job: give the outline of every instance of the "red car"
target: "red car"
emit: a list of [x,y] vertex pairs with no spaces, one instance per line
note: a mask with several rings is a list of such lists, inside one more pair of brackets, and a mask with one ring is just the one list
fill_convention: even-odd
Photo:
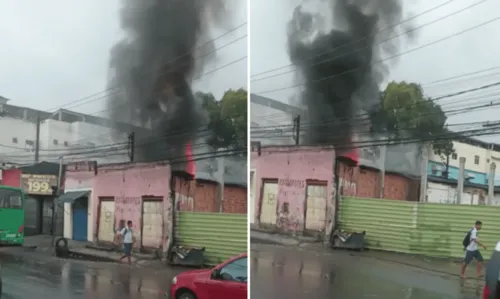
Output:
[[180,274],[173,278],[170,289],[170,293],[171,299],[217,299],[221,298],[242,299],[247,299],[248,259],[246,253],[235,257],[211,269],[197,270],[185,272]]

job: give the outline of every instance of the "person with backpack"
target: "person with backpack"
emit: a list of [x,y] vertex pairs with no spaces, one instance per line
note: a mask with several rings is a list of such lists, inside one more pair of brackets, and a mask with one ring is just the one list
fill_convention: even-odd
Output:
[[476,221],[474,227],[469,231],[464,239],[463,244],[465,251],[465,256],[461,266],[460,278],[465,278],[465,272],[467,267],[474,258],[477,262],[477,276],[480,277],[482,276],[482,267],[483,257],[478,249],[478,245],[486,250],[488,248],[484,244],[480,242],[478,238],[478,233],[480,229],[481,231],[482,225],[482,221]]
[[133,236],[132,225],[132,221],[128,220],[130,221],[127,221],[127,226],[121,230],[119,237],[124,240],[123,241],[124,250],[124,254],[118,261],[120,264],[122,260],[126,258],[128,259],[128,264],[131,265],[131,256],[133,244],[135,243],[135,237]]

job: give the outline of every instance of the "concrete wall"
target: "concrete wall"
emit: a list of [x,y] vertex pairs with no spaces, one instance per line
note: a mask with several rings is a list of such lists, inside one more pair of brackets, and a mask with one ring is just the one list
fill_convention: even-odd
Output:
[[[298,227],[304,227],[304,203],[306,196],[307,180],[326,182],[328,195],[327,202],[330,210],[332,202],[332,185],[334,154],[333,150],[309,147],[271,147],[263,149],[260,157],[256,152],[251,152],[251,169],[255,169],[255,186],[257,202],[254,208],[256,217],[255,222],[259,224],[260,205],[263,181],[268,180],[278,180],[278,194],[277,198],[278,212],[280,207],[287,202],[289,209],[288,217],[295,220],[283,223],[294,223],[298,222]],[[302,183],[289,186],[279,183],[288,180],[294,180]],[[281,228],[286,230],[295,229],[289,228]]]
[[[131,220],[133,223],[133,229],[137,232],[141,232],[142,208],[143,198],[161,198],[163,201],[163,221],[164,225],[163,230],[163,242],[166,242],[168,227],[168,214],[170,206],[169,200],[170,184],[170,169],[168,165],[150,163],[152,164],[122,164],[100,167],[97,175],[94,179],[93,194],[92,198],[93,202],[93,222],[97,224],[93,231],[97,236],[99,221],[98,216],[98,209],[101,198],[113,198],[115,203],[115,227],[119,227],[120,220],[125,221]],[[138,233],[135,234],[139,245],[141,245]]]

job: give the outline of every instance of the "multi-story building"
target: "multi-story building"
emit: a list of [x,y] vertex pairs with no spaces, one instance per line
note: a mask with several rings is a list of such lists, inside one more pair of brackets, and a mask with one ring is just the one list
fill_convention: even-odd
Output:
[[302,112],[299,108],[268,98],[254,94],[250,94],[251,104],[250,110],[251,114],[250,118],[251,122],[251,137],[252,141],[260,141],[262,145],[290,145],[295,144],[293,137],[293,118],[300,114]]
[[38,142],[38,161],[56,161],[61,157],[71,160],[92,158],[100,163],[106,163],[123,162],[128,160],[126,145],[128,133],[139,128],[129,124],[112,122],[108,119],[62,109],[52,113],[29,108],[16,106],[8,104],[8,99],[0,97],[0,127],[5,128],[0,135],[0,163],[6,165],[29,164],[34,162]]
[[[461,204],[486,204],[489,176],[492,162],[497,165],[495,172],[495,193],[500,190],[500,145],[485,142],[471,138],[463,138],[459,141],[453,141],[455,152],[448,157],[436,155],[432,150],[429,151],[428,174],[427,199],[430,202],[452,203],[457,201],[456,187],[459,175],[460,161],[461,157],[465,158],[464,189]],[[494,198],[493,204],[500,204],[500,194]]]

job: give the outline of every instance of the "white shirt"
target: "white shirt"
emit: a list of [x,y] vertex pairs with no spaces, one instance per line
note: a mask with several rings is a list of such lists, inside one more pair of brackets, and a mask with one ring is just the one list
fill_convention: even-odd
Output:
[[120,233],[123,237],[123,243],[133,243],[133,233],[132,229],[126,227],[122,229]]
[[473,228],[470,235],[470,242],[466,249],[468,251],[477,251],[478,249],[476,241],[477,237],[477,232],[478,232],[476,228]]

